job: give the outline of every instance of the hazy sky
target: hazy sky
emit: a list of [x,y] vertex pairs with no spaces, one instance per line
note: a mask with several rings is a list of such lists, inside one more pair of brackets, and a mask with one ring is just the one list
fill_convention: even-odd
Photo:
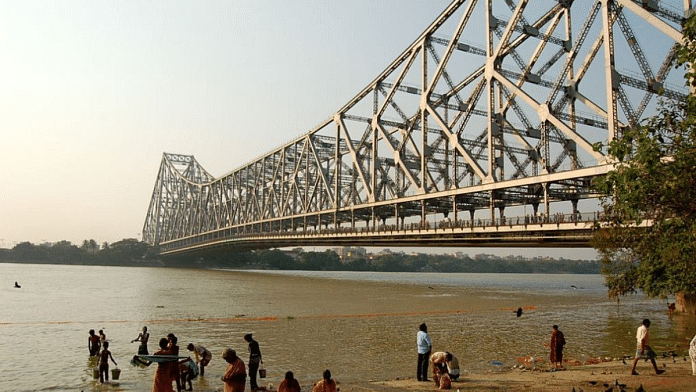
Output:
[[[0,5],[0,154],[2,161],[0,188],[0,247],[10,247],[21,240],[36,243],[66,240],[79,245],[84,239],[112,242],[125,238],[139,238],[163,152],[192,154],[212,175],[219,176],[305,132],[334,113],[392,62],[447,6],[450,0],[250,1],[15,1],[1,0]],[[462,250],[475,255],[485,249]],[[540,253],[558,255],[563,250]],[[595,252],[583,249],[583,256]]]

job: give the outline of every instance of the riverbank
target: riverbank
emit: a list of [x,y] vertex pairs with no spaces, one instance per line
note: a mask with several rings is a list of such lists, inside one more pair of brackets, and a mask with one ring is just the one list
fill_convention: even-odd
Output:
[[[671,358],[663,360],[659,358],[657,362],[659,367],[666,371],[660,375],[655,374],[650,363],[641,361],[637,365],[638,376],[630,376],[631,361],[626,359],[625,364],[620,360],[589,365],[567,366],[565,370],[552,372],[547,369],[527,370],[509,367],[483,373],[465,373],[461,379],[452,383],[452,390],[485,392],[516,391],[558,392],[583,391],[604,391],[614,386],[616,380],[627,391],[636,391],[641,385],[646,392],[664,391],[679,392],[693,392],[696,388],[696,376],[692,376],[691,363],[682,357],[675,357],[676,362]],[[433,391],[437,390],[433,382],[418,382],[415,378],[345,384],[339,385],[341,392],[394,392],[417,391]],[[613,392],[618,392],[620,388],[615,388]]]

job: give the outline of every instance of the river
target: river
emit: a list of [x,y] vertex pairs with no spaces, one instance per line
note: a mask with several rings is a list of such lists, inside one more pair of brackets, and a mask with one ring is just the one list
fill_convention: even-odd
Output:
[[[667,316],[665,300],[648,299],[640,294],[624,298],[620,305],[607,299],[601,275],[390,273],[284,271],[250,271],[17,264],[0,264],[0,389],[16,391],[60,390],[111,391],[148,391],[151,387],[154,368],[139,369],[128,363],[137,350],[137,343],[129,343],[145,325],[151,330],[150,351],[154,352],[158,339],[171,332],[177,335],[184,355],[186,343],[203,344],[215,355],[204,376],[194,381],[195,391],[214,391],[223,389],[219,378],[226,365],[219,355],[226,346],[237,350],[244,359],[247,355],[243,334],[251,332],[260,344],[268,377],[259,385],[278,384],[286,371],[292,370],[307,392],[327,367],[340,383],[415,377],[415,338],[419,323],[426,322],[436,351],[451,351],[458,357],[463,373],[493,369],[492,360],[511,367],[519,355],[548,356],[542,342],[549,340],[552,325],[557,323],[567,338],[565,357],[581,360],[596,356],[616,357],[634,352],[635,331],[643,318],[650,318],[653,347],[659,352],[675,348],[681,353],[696,329],[695,315]],[[89,329],[103,329],[121,371],[120,380],[101,386],[92,377],[92,364],[88,359],[87,338]],[[520,306],[526,310],[519,318],[512,312]],[[21,289],[13,288],[14,281],[20,282]]]

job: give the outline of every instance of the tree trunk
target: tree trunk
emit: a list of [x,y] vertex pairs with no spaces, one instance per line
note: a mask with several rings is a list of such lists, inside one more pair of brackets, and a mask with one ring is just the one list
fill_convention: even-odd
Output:
[[687,294],[679,293],[675,295],[676,309],[677,312],[696,313],[696,294]]

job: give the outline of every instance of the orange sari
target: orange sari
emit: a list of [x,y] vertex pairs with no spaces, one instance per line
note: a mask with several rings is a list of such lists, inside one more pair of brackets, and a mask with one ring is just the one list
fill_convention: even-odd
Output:
[[[158,363],[153,382],[152,392],[174,392],[172,384],[173,380],[171,374],[171,370],[173,365],[178,366],[177,362],[162,362]],[[160,350],[154,353],[156,355],[168,355],[172,353],[168,350]]]
[[334,380],[332,379],[328,381],[324,379],[322,379],[315,385],[312,391],[313,392],[337,392],[336,384]]
[[247,375],[245,366],[243,361],[238,357],[234,362],[228,364],[222,379],[224,383],[224,392],[244,392],[245,388],[246,380]]
[[278,387],[277,392],[300,392],[301,388],[299,383],[297,379],[293,379],[290,383],[287,379],[283,379],[280,383]]

